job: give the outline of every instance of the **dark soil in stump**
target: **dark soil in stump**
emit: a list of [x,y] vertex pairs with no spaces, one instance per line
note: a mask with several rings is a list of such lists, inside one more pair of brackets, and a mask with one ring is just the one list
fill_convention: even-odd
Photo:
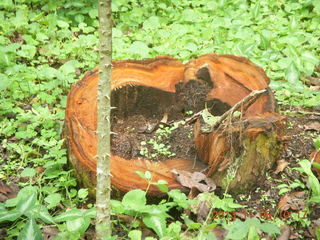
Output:
[[185,123],[185,119],[205,108],[206,104],[206,97],[211,88],[207,82],[201,81],[189,81],[185,83],[181,82],[176,85],[176,93],[172,93],[166,92],[153,88],[141,86],[126,86],[116,90],[112,94],[111,100],[114,107],[111,114],[112,118],[111,122],[113,135],[111,142],[112,153],[126,159],[145,158],[156,161],[178,158],[193,160],[197,159],[194,143],[193,127],[194,123]]

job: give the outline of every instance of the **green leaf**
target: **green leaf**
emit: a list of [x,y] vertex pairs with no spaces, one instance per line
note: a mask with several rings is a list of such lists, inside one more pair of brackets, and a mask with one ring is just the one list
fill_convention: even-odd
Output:
[[208,110],[208,108],[207,108],[203,109],[203,110],[201,114],[202,117],[205,122],[206,123],[212,126],[213,124],[217,122],[220,118],[219,116],[213,116]]
[[250,226],[249,229],[248,235],[247,239],[250,240],[259,240],[259,236],[257,232],[257,230],[255,226]]
[[123,205],[126,209],[139,211],[139,209],[143,208],[146,204],[146,193],[143,191],[139,189],[134,189],[136,190],[132,190],[125,194],[122,200],[122,203]]
[[279,226],[278,228],[275,224],[266,222],[264,223],[262,223],[259,228],[264,232],[270,234],[268,235],[280,234],[280,231]]
[[320,164],[315,162],[312,163],[312,164],[315,168],[320,169]]
[[146,226],[152,229],[156,232],[159,237],[163,237],[166,232],[166,222],[164,217],[160,216],[150,215],[152,216],[147,216],[143,218],[143,222],[147,225]]
[[0,213],[0,222],[10,221],[14,221],[18,219],[22,214],[18,211],[15,209],[9,211],[3,210],[1,210]]
[[54,221],[57,222],[61,222],[71,220],[77,219],[83,216],[83,213],[84,211],[77,209],[72,209],[70,210],[55,217],[54,216]]
[[44,200],[48,203],[48,207],[47,205],[48,209],[50,209],[56,207],[61,201],[61,194],[59,193],[55,193],[48,195]]
[[259,16],[260,12],[260,2],[258,1],[254,6],[252,13],[254,19],[255,19]]
[[18,240],[41,240],[43,239],[42,236],[39,226],[36,223],[34,219],[29,219],[29,220],[21,231],[18,237]]
[[30,195],[20,199],[17,205],[17,211],[18,211],[22,214],[23,214],[28,211],[32,209],[35,205],[36,201],[36,197],[37,197],[36,193],[33,193]]
[[44,222],[49,224],[54,222],[52,217],[49,213],[46,207],[42,205],[37,205],[26,213],[25,214],[27,217],[36,219],[40,219]]
[[300,75],[300,74],[294,63],[293,62],[287,67],[286,71],[285,76],[287,80],[291,83],[297,83],[299,81]]
[[0,91],[6,90],[10,83],[10,79],[5,75],[1,73],[0,74]]
[[57,24],[60,28],[68,28],[69,26],[70,25],[66,22],[61,20],[59,20],[58,19]]
[[82,234],[86,231],[90,224],[90,220],[82,217],[66,221],[66,224],[68,231],[73,232],[77,232],[81,234]]
[[151,16],[149,19],[145,20],[143,24],[143,28],[146,30],[151,29],[155,29],[160,27],[160,23],[159,18],[155,16]]
[[320,138],[319,138],[314,141],[314,142],[316,150],[320,150]]
[[124,206],[123,206],[122,202],[121,202],[117,200],[111,200],[110,202],[112,210],[112,213],[117,215],[122,214],[125,212]]
[[308,176],[308,180],[310,187],[312,191],[312,195],[313,197],[317,197],[320,196],[320,184],[318,179],[316,178],[311,169],[311,165],[310,161],[306,160],[303,160],[298,163],[301,167],[305,174],[306,173]]
[[164,180],[158,180],[158,182],[156,184],[160,190],[161,191],[165,193],[166,193],[170,190],[169,189],[167,185],[168,183]]
[[77,193],[78,198],[83,199],[85,199],[88,195],[88,189],[82,189],[84,188],[78,190],[78,195]]
[[132,240],[141,240],[142,234],[143,233],[139,230],[132,230],[128,233],[128,237]]
[[32,177],[36,175],[36,170],[32,168],[25,168],[21,173],[21,177]]
[[128,52],[139,56],[143,58],[147,58],[149,56],[149,52],[150,50],[148,46],[143,42],[139,41],[136,41],[132,43],[132,44],[128,50]]
[[145,174],[144,174],[146,179],[151,179],[152,178],[152,174],[148,171],[146,171]]
[[83,215],[85,218],[96,218],[96,208],[91,208],[87,210],[86,210]]
[[190,208],[189,201],[186,195],[179,190],[175,189],[168,192],[168,196],[172,198],[175,203],[179,206],[185,209],[186,209]]
[[20,56],[28,59],[32,59],[35,56],[36,52],[36,47],[32,45],[22,45],[20,50],[16,53]]
[[28,186],[23,188],[18,192],[17,198],[10,199],[5,202],[5,206],[8,207],[13,207],[17,206],[18,203],[21,202],[25,201],[26,197],[29,196],[34,195],[32,194],[37,194],[37,187],[32,186]]

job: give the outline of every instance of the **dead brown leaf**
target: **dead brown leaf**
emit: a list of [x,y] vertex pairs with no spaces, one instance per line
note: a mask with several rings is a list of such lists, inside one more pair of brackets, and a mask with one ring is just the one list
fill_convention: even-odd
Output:
[[196,188],[201,192],[211,192],[215,190],[216,186],[212,179],[206,177],[206,175],[200,172],[194,172],[192,173],[187,171],[179,170],[174,170],[172,171],[176,176],[176,178],[179,183],[183,186],[190,188]]
[[283,159],[279,160],[277,162],[277,167],[275,171],[275,174],[277,174],[281,172],[287,167],[289,163]]
[[311,122],[306,125],[305,126],[305,130],[309,130],[320,131],[320,122],[316,121],[313,121]]
[[42,231],[43,235],[44,238],[42,239],[47,240],[53,240],[55,237],[59,232],[58,228],[54,227],[46,226],[44,226],[41,231]]
[[19,190],[19,187],[17,185],[13,184],[7,184],[2,181],[0,181],[0,202],[4,202],[9,199],[16,197],[17,194]]
[[306,205],[305,200],[304,198],[305,194],[304,192],[293,192],[295,193],[287,194],[283,197],[281,199],[278,204],[278,209],[281,211],[285,211],[290,209],[295,211],[302,210],[304,209]]
[[291,234],[291,231],[289,226],[285,225],[283,225],[280,229],[280,236],[277,237],[277,240],[288,240]]
[[213,232],[216,238],[216,240],[224,240],[226,237],[228,233],[228,230],[224,229],[225,228],[216,227],[212,229],[211,228],[211,232]]

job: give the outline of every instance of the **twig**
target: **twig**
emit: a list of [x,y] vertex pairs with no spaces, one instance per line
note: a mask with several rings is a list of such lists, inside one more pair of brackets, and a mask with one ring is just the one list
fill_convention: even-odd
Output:
[[226,112],[221,116],[219,120],[212,125],[209,131],[210,132],[212,131],[220,125],[227,117],[231,115],[237,110],[244,104],[255,98],[256,101],[256,97],[259,96],[267,91],[268,90],[264,89],[262,90],[254,90],[248,95],[244,98],[238,102]]

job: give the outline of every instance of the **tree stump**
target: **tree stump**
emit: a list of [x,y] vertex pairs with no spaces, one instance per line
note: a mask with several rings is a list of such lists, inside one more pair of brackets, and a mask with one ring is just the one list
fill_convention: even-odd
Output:
[[[228,55],[207,54],[185,64],[170,57],[161,57],[138,61],[113,61],[111,105],[115,107],[111,113],[113,131],[119,134],[112,136],[111,181],[114,188],[124,192],[137,188],[148,190],[148,195],[162,195],[161,191],[137,175],[136,171],[150,171],[153,176],[151,181],[166,180],[170,189],[188,190],[177,182],[172,170],[202,171],[214,179],[217,185],[234,190],[244,191],[251,187],[273,166],[280,148],[285,118],[275,112],[275,103],[273,93],[268,88],[269,80],[263,70],[245,58]],[[97,114],[96,108],[97,98],[98,70],[96,69],[87,74],[73,86],[68,96],[65,131],[69,159],[74,168],[80,182],[93,193],[95,185],[97,140],[96,134]],[[186,113],[191,111],[195,113],[206,108],[214,115],[221,115],[254,90],[268,89],[256,100],[242,106],[242,119],[230,119],[209,133],[203,131],[205,123],[199,119],[185,123]],[[161,137],[178,153],[158,151],[149,155],[141,152],[143,142],[151,142]],[[166,130],[165,126],[175,124],[181,131],[169,137],[156,129]],[[149,157],[156,154],[156,160]],[[147,137],[149,141],[141,141]],[[175,140],[170,142],[170,137]],[[160,153],[165,155],[158,157]]]

